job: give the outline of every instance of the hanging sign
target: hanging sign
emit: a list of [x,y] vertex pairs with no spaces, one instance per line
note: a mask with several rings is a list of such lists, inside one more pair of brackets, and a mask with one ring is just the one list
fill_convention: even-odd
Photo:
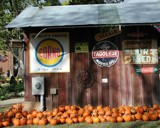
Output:
[[103,67],[110,67],[116,63],[118,59],[119,55],[119,52],[117,48],[112,42],[108,41],[104,41],[97,43],[94,47],[92,51],[92,56],[93,60],[98,66]]
[[122,50],[123,59],[123,63],[126,64],[157,64],[158,62],[158,58],[157,45],[157,41],[155,40],[126,40],[122,42],[122,46],[123,52]]
[[141,67],[143,68],[139,67],[136,67],[136,73],[139,74],[152,74],[158,72],[158,68],[154,67]]
[[70,67],[69,48],[69,37],[68,33],[42,33],[42,34],[37,37],[39,38],[35,38],[36,34],[31,34],[30,37],[30,72],[33,73],[49,73],[64,72],[68,72],[70,71]]
[[103,33],[99,33],[95,35],[95,39],[97,42],[100,41],[104,40],[117,35],[120,34],[121,34],[121,32],[123,31],[119,30],[119,28],[114,28],[109,31]]

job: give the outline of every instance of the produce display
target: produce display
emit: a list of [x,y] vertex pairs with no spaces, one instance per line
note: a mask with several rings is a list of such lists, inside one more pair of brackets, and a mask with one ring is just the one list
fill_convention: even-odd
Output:
[[154,104],[150,107],[146,105],[140,106],[127,106],[123,105],[116,108],[116,107],[103,106],[99,105],[95,107],[89,104],[82,107],[81,107],[77,105],[62,105],[52,110],[44,111],[31,110],[30,112],[23,110],[23,105],[22,103],[20,104],[15,104],[11,107],[4,111],[4,112],[0,113],[0,128],[3,127],[11,126],[34,125],[39,125],[41,126],[49,124],[52,125],[58,125],[66,123],[68,124],[85,122],[89,124],[95,123],[112,122],[114,123],[119,122],[126,122],[139,120],[146,121],[152,121],[159,120],[160,118],[160,105],[158,104]]

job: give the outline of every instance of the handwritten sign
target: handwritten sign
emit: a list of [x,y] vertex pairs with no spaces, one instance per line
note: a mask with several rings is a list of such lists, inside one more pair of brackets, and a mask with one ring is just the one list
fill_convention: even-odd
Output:
[[158,58],[157,45],[157,41],[155,40],[126,40],[122,42],[122,46],[123,52],[122,50],[123,58],[123,63],[126,64],[157,64],[158,62]]

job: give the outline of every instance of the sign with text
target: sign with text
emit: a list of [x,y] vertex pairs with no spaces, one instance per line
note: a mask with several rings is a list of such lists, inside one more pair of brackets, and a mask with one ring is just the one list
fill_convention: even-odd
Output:
[[157,64],[158,62],[158,58],[157,45],[157,41],[155,40],[126,40],[122,42],[122,46],[123,52],[122,50],[123,58],[123,63],[126,64]]
[[80,43],[75,43],[75,53],[84,53],[89,51],[88,42],[78,42]]
[[139,74],[152,74],[158,72],[158,68],[154,67],[136,67],[136,73]]
[[99,66],[102,67],[110,67],[114,65],[117,61],[119,57],[119,51],[118,49],[112,42],[108,41],[104,41],[97,43],[94,47],[92,51],[92,58],[95,63]]
[[70,64],[69,45],[69,34],[67,33],[42,33],[36,38],[35,39],[36,34],[31,34],[30,37],[30,72],[33,73],[50,73],[65,72],[69,72],[70,70]]
[[97,33],[95,36],[95,40],[97,41],[101,41],[109,38],[117,35],[121,34],[121,32],[123,31],[119,30],[119,28],[114,28],[109,31],[101,33]]

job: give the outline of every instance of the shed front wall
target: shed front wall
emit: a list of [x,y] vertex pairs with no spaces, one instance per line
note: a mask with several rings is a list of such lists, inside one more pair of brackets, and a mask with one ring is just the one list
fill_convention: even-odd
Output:
[[[122,41],[128,39],[127,33],[140,31],[148,34],[144,37],[140,37],[140,39],[154,39],[159,40],[158,33],[154,27],[150,26],[134,26],[130,27],[122,27],[122,33],[107,39],[106,40],[114,43],[117,47],[120,53],[117,63],[110,67],[100,67],[93,62],[92,55],[92,50],[97,42],[94,37],[98,33],[105,29],[104,28],[96,27],[91,28],[87,28],[53,29],[47,32],[69,32],[70,36],[70,73],[37,73],[39,74],[29,72],[30,65],[29,64],[29,50],[27,47],[24,56],[25,54],[25,101],[35,101],[35,97],[32,94],[32,83],[31,79],[35,76],[44,76],[45,80],[45,98],[46,108],[50,109],[56,107],[60,105],[71,104],[79,105],[83,106],[87,104],[91,104],[95,106],[99,105],[115,107],[122,105],[144,105],[142,104],[151,105],[154,103],[160,103],[160,94],[159,77],[159,73],[141,74],[137,75],[135,70],[135,66],[144,67],[144,66],[153,67],[158,67],[158,64],[143,64],[139,65],[131,64],[123,64],[122,59]],[[94,77],[94,82],[92,86],[88,88],[82,88],[78,83],[78,75],[83,71],[89,71]],[[75,53],[75,42],[89,42],[89,52],[83,53]],[[56,88],[58,93],[52,97],[50,93],[50,88]],[[33,29],[31,30],[27,29],[28,33],[35,32],[39,33],[39,30]],[[102,80],[108,78],[108,83],[103,83]],[[134,40],[134,37],[130,38]]]

